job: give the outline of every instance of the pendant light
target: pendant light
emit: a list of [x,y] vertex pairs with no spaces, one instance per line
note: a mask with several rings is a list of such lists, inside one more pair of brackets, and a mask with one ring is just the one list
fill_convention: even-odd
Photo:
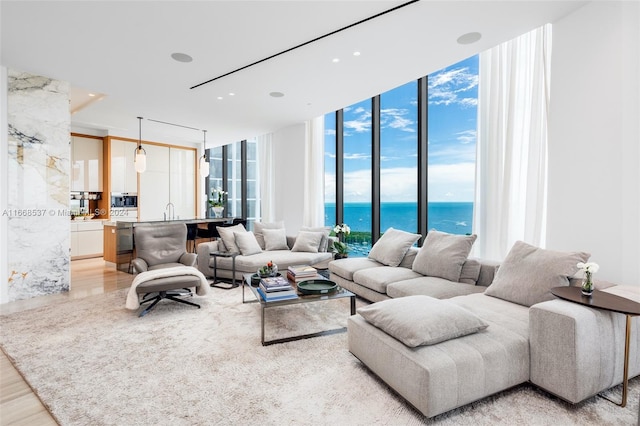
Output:
[[134,161],[135,169],[137,173],[143,173],[146,169],[146,151],[141,145],[141,125],[142,117],[137,117],[139,121],[139,142],[138,146],[135,150],[135,156]]
[[201,176],[201,177],[205,178],[209,176],[210,172],[210,164],[208,160],[207,161],[206,150],[206,130],[203,130],[204,141],[203,144],[203,155],[200,159],[199,164],[199,172]]

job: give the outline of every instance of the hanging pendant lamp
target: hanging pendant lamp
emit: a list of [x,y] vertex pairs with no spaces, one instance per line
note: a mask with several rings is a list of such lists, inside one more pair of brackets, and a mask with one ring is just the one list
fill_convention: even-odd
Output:
[[137,173],[143,173],[146,169],[146,151],[141,145],[141,125],[142,117],[137,117],[139,121],[139,142],[138,146],[135,150],[135,156],[134,161],[135,169]]
[[203,154],[201,158],[200,156],[199,167],[199,172],[201,176],[201,177],[205,178],[209,176],[210,172],[210,165],[206,155],[206,130],[203,130],[204,141],[203,144]]

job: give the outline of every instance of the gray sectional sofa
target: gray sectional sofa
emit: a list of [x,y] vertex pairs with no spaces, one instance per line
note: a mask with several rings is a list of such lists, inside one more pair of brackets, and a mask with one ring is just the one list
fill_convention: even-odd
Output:
[[[397,266],[390,266],[371,258],[350,258],[332,261],[329,265],[330,277],[340,285],[375,303],[359,309],[348,321],[348,348],[359,360],[422,413],[431,417],[528,381],[572,403],[576,403],[622,382],[624,327],[624,315],[602,311],[560,300],[549,293],[551,287],[579,283],[569,278],[576,272],[575,264],[588,258],[586,253],[563,253],[539,249],[518,241],[502,264],[471,259],[454,262],[466,275],[454,280],[418,273],[425,268],[415,263],[425,260],[423,249],[429,242],[429,234],[422,249],[408,248]],[[630,378],[640,374],[640,319],[633,319],[630,354]],[[633,288],[596,281],[598,289],[640,300],[640,292]]]
[[[218,228],[221,237],[215,241],[200,243],[197,248],[197,267],[204,275],[209,277],[214,275],[214,260],[210,253],[217,251],[232,251],[240,253],[235,259],[236,267],[236,279],[241,281],[244,274],[253,273],[269,262],[275,263],[281,271],[286,271],[289,266],[296,265],[310,265],[319,269],[326,269],[333,256],[328,250],[333,237],[329,237],[329,228],[303,228],[294,236],[287,235],[283,222],[264,223],[256,222],[254,226],[254,231],[247,231],[242,224],[230,227]],[[233,279],[232,259],[228,257],[218,257],[216,261],[217,271],[217,278]]]

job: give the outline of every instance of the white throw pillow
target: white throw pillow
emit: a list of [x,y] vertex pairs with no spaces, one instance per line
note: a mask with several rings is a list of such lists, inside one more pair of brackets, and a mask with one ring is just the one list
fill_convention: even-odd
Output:
[[234,232],[235,242],[240,251],[241,255],[247,256],[259,253],[263,252],[262,251],[252,231],[247,232]]
[[317,253],[323,236],[324,235],[322,232],[300,231],[297,236],[293,248],[290,250],[293,252],[308,252]]
[[454,282],[458,282],[461,276],[463,266],[476,239],[476,235],[456,235],[433,230],[428,232],[423,246],[419,251],[412,265],[412,270],[423,275],[442,278]]
[[448,340],[477,332],[487,327],[487,323],[468,310],[447,301],[421,295],[415,295],[381,301],[358,309],[358,313],[367,321],[376,327],[410,347],[436,344]]
[[485,290],[484,294],[526,306],[531,306],[535,304],[556,298],[551,294],[550,288],[569,285],[569,277],[573,276],[578,270],[577,263],[588,261],[590,254],[582,252],[562,252],[549,250],[536,247],[518,240],[511,249],[497,271],[491,285]]
[[318,252],[327,252],[328,250],[329,236],[331,231],[331,227],[302,227],[301,229],[302,231],[321,232],[323,233],[323,237],[320,244]]
[[285,229],[284,221],[279,221],[270,223],[264,222],[254,222],[253,225],[254,232],[256,239],[263,250],[265,249],[265,242],[263,232],[264,229]]
[[368,257],[381,263],[388,266],[398,266],[402,261],[409,248],[422,236],[420,235],[398,230],[391,227],[386,230],[382,236],[373,246],[369,253]]
[[240,253],[239,249],[235,242],[234,232],[247,232],[245,228],[241,223],[236,225],[227,227],[217,226],[216,228],[219,234],[223,244],[224,248],[220,247],[221,251],[235,252]]
[[264,249],[268,251],[275,250],[290,250],[287,244],[286,231],[284,228],[280,229],[266,229],[266,228],[262,230],[264,241]]

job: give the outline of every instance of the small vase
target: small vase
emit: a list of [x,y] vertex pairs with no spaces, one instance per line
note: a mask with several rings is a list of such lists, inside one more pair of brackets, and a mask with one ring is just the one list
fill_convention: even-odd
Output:
[[334,256],[334,258],[335,260],[347,258],[348,256],[348,254],[335,253]]
[[591,296],[593,292],[594,288],[593,282],[592,282],[590,274],[587,274],[587,277],[583,280],[582,287],[582,294],[586,296]]
[[224,207],[217,207],[213,206],[212,209],[214,213],[214,217],[217,218],[221,218],[223,217]]

